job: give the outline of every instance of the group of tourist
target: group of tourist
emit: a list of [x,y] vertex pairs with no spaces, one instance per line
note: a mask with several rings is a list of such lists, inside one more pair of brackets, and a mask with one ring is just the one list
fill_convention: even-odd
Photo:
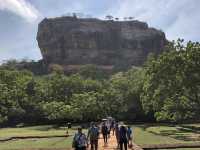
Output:
[[132,130],[130,126],[126,127],[123,123],[118,123],[113,119],[111,120],[105,120],[100,124],[98,125],[92,122],[90,128],[89,127],[87,136],[82,132],[82,128],[78,128],[78,132],[75,135],[73,139],[73,142],[72,147],[76,150],[86,150],[89,146],[89,141],[91,150],[97,150],[98,148],[98,143],[100,132],[101,132],[103,138],[104,144],[106,147],[108,144],[108,142],[111,135],[109,134],[115,135],[117,143],[118,148],[121,150],[125,149],[126,150],[128,149],[128,146],[132,147]]

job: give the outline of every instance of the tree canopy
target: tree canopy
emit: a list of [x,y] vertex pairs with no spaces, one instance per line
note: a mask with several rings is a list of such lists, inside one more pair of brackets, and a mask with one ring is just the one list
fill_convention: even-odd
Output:
[[78,73],[69,75],[64,74],[62,68],[58,65],[53,65],[51,74],[45,75],[35,75],[29,71],[16,69],[14,63],[9,62],[11,67],[0,67],[0,125],[22,123],[43,123],[47,121],[55,121],[59,122],[68,121],[88,121],[97,120],[106,116],[112,116],[120,120],[139,121],[146,121],[153,120],[158,121],[177,122],[195,120],[199,120],[200,118],[200,47],[200,43],[189,42],[185,45],[179,40],[170,44],[167,51],[158,56],[150,55],[143,67],[139,68],[133,67],[127,71],[119,72],[111,75],[105,74],[99,70],[97,66],[89,65],[82,68]]

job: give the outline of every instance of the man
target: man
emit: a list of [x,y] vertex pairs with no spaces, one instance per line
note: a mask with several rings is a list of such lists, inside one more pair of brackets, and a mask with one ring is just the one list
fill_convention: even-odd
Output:
[[101,128],[101,132],[103,136],[104,142],[104,144],[107,144],[108,134],[108,129],[104,121]]
[[88,131],[88,134],[87,139],[90,139],[91,150],[95,150],[93,149],[97,150],[98,148],[98,143],[99,133],[98,126],[97,128],[93,122],[92,121],[91,126]]
[[126,125],[121,125],[119,132],[119,138],[120,150],[123,150],[123,146],[125,150],[127,150],[128,139],[127,134],[127,130],[125,126]]
[[73,139],[73,143],[72,147],[76,150],[86,150],[87,144],[87,139],[85,134],[83,133],[82,132],[82,128],[78,128],[78,133],[76,133]]

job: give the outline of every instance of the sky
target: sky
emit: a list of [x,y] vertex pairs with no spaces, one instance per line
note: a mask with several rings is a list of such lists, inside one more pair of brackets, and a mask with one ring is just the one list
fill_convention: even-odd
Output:
[[182,38],[186,40],[196,41],[200,41],[200,0],[130,0],[0,0],[0,62],[10,59],[24,59],[38,60],[42,58],[36,39],[38,24],[40,21],[46,17],[56,17],[65,15],[72,12],[88,14],[93,17],[103,18],[107,15],[111,15],[115,17],[122,18],[131,16],[138,20],[146,22],[151,26],[164,31],[168,40],[175,40],[179,38]]

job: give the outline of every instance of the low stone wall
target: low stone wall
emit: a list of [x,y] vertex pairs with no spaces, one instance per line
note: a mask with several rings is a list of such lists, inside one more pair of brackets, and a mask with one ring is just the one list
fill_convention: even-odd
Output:
[[162,144],[148,145],[144,145],[140,146],[145,150],[156,149],[166,149],[181,148],[200,148],[200,142],[195,142],[197,143],[185,143],[171,144]]
[[20,136],[12,137],[1,139],[0,138],[0,142],[4,142],[12,140],[25,139],[33,139],[48,138],[53,138],[68,137],[73,135],[53,135],[51,136]]

